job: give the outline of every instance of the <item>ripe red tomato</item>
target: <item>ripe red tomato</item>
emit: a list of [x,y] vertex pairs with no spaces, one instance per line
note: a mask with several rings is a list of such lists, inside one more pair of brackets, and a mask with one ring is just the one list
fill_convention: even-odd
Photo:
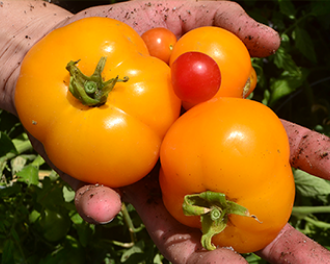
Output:
[[170,66],[182,53],[193,51],[203,52],[212,57],[218,64],[221,71],[221,85],[219,90],[215,97],[230,97],[243,98],[243,90],[250,75],[251,71],[251,59],[248,50],[242,41],[233,33],[221,28],[213,26],[207,26],[205,27],[199,27],[189,31],[180,38],[175,45],[170,58]]
[[154,28],[149,30],[142,34],[142,38],[146,44],[148,49],[151,56],[154,56],[162,60],[166,63],[168,64],[173,48],[177,40],[176,36],[169,30],[165,28]]
[[171,65],[171,75],[172,85],[175,93],[182,101],[194,105],[209,100],[218,92],[221,82],[221,73],[218,65],[214,59],[204,53],[198,52],[186,52],[179,56]]

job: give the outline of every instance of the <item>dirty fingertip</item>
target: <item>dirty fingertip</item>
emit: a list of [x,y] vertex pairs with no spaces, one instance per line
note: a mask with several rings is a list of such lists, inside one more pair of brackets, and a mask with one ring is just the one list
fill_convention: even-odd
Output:
[[75,202],[76,207],[78,212],[82,218],[86,221],[90,223],[97,224],[103,224],[111,222],[121,210],[121,199],[118,193],[112,189],[108,187],[100,185],[85,185],[80,188],[76,191]]

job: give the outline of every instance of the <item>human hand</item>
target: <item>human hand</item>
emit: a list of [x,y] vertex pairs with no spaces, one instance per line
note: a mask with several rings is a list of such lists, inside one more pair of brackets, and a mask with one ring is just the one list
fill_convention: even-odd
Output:
[[[159,26],[169,27],[178,37],[196,26],[211,25],[220,26],[232,31],[242,38],[249,49],[252,56],[268,56],[278,48],[280,41],[276,32],[255,22],[248,18],[243,10],[236,4],[232,2],[215,2],[151,1],[147,2],[141,1],[132,2],[88,9],[74,16],[51,5],[46,5],[56,11],[58,20],[52,26],[53,28],[69,23],[86,16],[108,16],[128,23],[140,33],[152,27]],[[174,263],[185,263],[197,261],[203,255],[202,263],[215,260],[219,261],[225,259],[231,263],[242,263],[243,259],[233,252],[225,249],[218,249],[212,252],[200,251],[199,236],[199,231],[190,229],[181,225],[168,215],[159,198],[154,201],[158,204],[148,204],[148,191],[153,185],[157,189],[157,181],[150,176],[144,180],[131,186],[120,189],[124,200],[133,204],[140,215],[153,239],[164,255]],[[77,181],[57,170],[63,178],[67,181],[77,190],[76,201],[78,211],[87,221],[98,222],[107,222],[115,216],[120,207],[120,201],[117,193],[104,186],[89,186]],[[314,246],[306,237],[302,237],[300,233],[287,226],[273,243],[258,253],[265,258],[272,261],[281,259],[281,254],[276,254],[282,245],[286,245],[289,251],[293,248],[283,242],[286,235],[290,234],[297,239],[307,240],[301,245],[309,245],[309,249],[316,250],[324,259],[329,258],[320,246]],[[12,101],[14,86],[18,71],[14,70],[5,84],[5,98],[0,107],[15,113]],[[315,169],[319,176],[328,178],[326,169],[329,164],[314,162],[311,174]],[[289,131],[292,124],[285,124],[292,143],[292,153],[299,153],[296,143],[299,142],[299,137]],[[44,23],[39,23],[39,37],[50,31],[51,27],[44,29]],[[42,145],[31,137],[34,146],[40,153],[44,153]],[[299,158],[300,166],[304,164],[308,170],[308,161]],[[299,251],[300,260],[309,259]],[[46,21],[54,18],[49,16],[42,19]],[[29,12],[36,13],[37,8],[35,7]],[[329,146],[322,145],[326,147],[323,151],[328,151]],[[296,130],[303,131],[303,127]],[[155,217],[159,218],[154,222]],[[284,256],[289,258],[289,254]]]
[[[148,231],[152,239],[165,257],[174,263],[248,263],[240,255],[229,249],[223,248],[218,248],[213,251],[207,251],[203,249],[200,243],[201,234],[200,230],[190,228],[183,225],[176,221],[166,210],[161,199],[160,189],[158,181],[158,167],[153,172],[141,181],[133,185],[122,188],[122,196],[125,202],[131,203],[135,207]],[[330,138],[295,124],[282,120],[284,126],[290,140],[290,162],[293,167],[302,169],[309,173],[329,180],[330,176],[329,166],[330,162],[324,153],[329,153],[330,147]],[[270,263],[330,263],[330,252],[326,249],[298,231],[288,224],[286,225],[271,243],[263,249],[255,253]]]
[[[29,48],[52,29],[68,24],[87,16],[107,16],[123,21],[130,25],[141,34],[150,28],[158,26],[167,27],[179,37],[189,30],[199,26],[210,25],[223,27],[237,34],[247,46],[252,56],[262,57],[274,53],[280,43],[279,35],[273,30],[250,19],[241,7],[233,2],[219,2],[207,1],[200,3],[192,1],[138,1],[128,2],[107,6],[89,8],[77,14],[73,15],[59,7],[40,1],[22,1],[3,1],[1,17],[3,24],[4,36],[0,41],[0,46],[4,51],[3,61],[8,61],[2,72],[4,82],[2,85],[4,93],[1,102],[1,108],[16,114],[13,98],[15,85],[19,72],[19,65]],[[104,223],[109,221],[120,211],[120,199],[116,192],[103,186],[97,187],[83,184],[57,169],[48,158],[41,143],[29,136],[33,146],[58,173],[66,181],[77,191],[76,204],[78,211],[84,219],[90,222]],[[106,197],[108,202],[104,202],[103,197]],[[31,20],[35,22],[28,24]],[[26,24],[30,25],[24,28]]]

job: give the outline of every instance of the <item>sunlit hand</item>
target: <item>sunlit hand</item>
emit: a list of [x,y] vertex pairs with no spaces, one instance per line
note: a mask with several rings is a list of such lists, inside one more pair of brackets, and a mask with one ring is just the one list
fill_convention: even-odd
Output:
[[[224,1],[217,2],[213,1],[136,1],[104,6],[94,7],[83,11],[74,16],[65,10],[42,1],[2,1],[4,5],[0,8],[1,36],[0,40],[1,60],[1,82],[0,107],[14,114],[16,113],[13,101],[14,90],[19,71],[19,65],[26,53],[32,45],[51,30],[87,16],[106,16],[120,20],[130,25],[141,34],[148,29],[158,26],[167,27],[179,37],[186,32],[196,27],[210,25],[222,27],[231,31],[241,38],[249,50],[251,56],[264,57],[274,53],[281,43],[278,34],[270,28],[260,24],[249,18],[241,7],[234,2]],[[120,209],[121,200],[120,195],[124,201],[132,203],[141,217],[153,240],[167,259],[174,263],[245,263],[244,259],[238,254],[230,250],[221,248],[209,252],[202,249],[200,243],[200,231],[183,226],[174,220],[165,209],[162,203],[157,178],[157,169],[143,180],[135,184],[115,191],[104,186],[97,186],[87,185],[74,179],[53,167],[76,191],[76,206],[78,211],[85,220],[94,223],[103,223],[108,222],[116,216]],[[320,153],[329,153],[330,143],[328,138],[299,126],[283,121],[289,137],[291,146],[291,164],[319,177],[330,179],[329,159],[322,159]],[[272,263],[326,263],[330,262],[329,252],[291,227],[287,225],[273,242],[257,254]],[[34,147],[46,160],[51,165],[45,154],[41,143],[31,138]],[[323,144],[312,144],[313,141],[318,142],[322,140]],[[149,195],[154,192],[159,195]]]

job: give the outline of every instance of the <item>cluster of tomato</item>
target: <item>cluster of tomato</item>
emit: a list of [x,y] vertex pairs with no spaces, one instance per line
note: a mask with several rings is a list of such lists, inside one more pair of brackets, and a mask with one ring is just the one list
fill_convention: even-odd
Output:
[[[294,198],[294,183],[289,162],[289,146],[286,133],[278,117],[267,107],[260,103],[244,98],[254,89],[256,77],[246,47],[234,34],[216,27],[207,27],[191,30],[178,40],[170,31],[163,29],[151,30],[140,36],[126,24],[112,19],[95,17],[83,19],[53,31],[36,44],[28,53],[24,59],[15,92],[15,103],[20,120],[29,133],[40,141],[53,164],[62,171],[85,182],[104,184],[114,188],[134,183],[149,173],[160,158],[160,183],[166,208],[180,223],[203,230],[202,245],[210,251],[217,246],[231,247],[238,252],[252,252],[263,248],[275,238],[290,216]],[[182,105],[186,111],[182,114]]]
[[201,27],[187,33],[177,42],[176,36],[169,30],[165,28],[154,28],[145,32],[141,37],[145,42],[151,55],[161,59],[171,67],[172,85],[176,95],[183,101],[183,106],[187,109],[197,104],[208,100],[214,97],[248,97],[256,87],[257,79],[256,73],[250,62],[250,56],[245,46],[238,37],[226,30],[216,27]]
[[201,27],[188,32],[177,41],[174,34],[169,30],[162,28],[151,29],[142,35],[151,54],[168,63],[171,69],[171,78],[173,90],[183,103],[183,107],[187,110],[170,128],[163,141],[160,154],[161,165],[160,180],[164,203],[169,212],[179,221],[187,226],[202,228],[202,243],[204,247],[211,250],[218,246],[231,247],[242,253],[251,252],[261,249],[273,240],[289,218],[293,204],[294,194],[294,186],[289,159],[289,150],[287,137],[279,119],[269,108],[257,102],[245,99],[256,87],[256,73],[250,62],[250,56],[244,44],[233,34],[223,29],[215,27]]

